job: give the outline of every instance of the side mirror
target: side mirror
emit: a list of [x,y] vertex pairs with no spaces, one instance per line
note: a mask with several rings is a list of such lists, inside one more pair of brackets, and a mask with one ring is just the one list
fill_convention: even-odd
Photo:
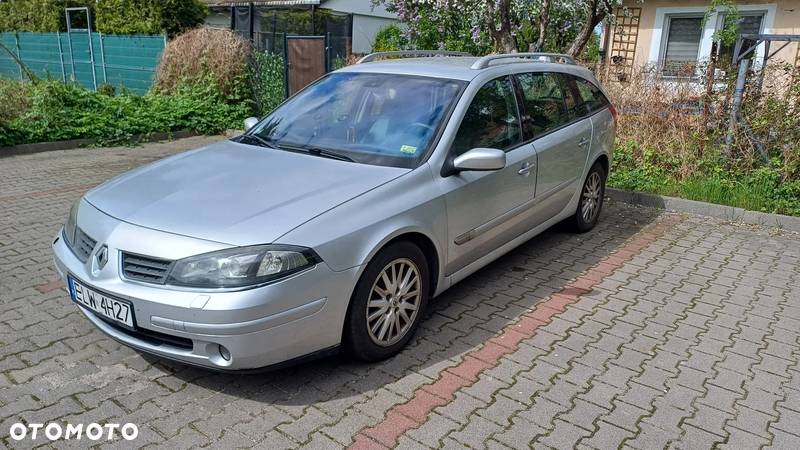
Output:
[[506,155],[504,151],[498,149],[488,148],[475,148],[458,156],[454,159],[453,166],[456,172],[461,171],[492,171],[501,169],[506,166]]
[[244,120],[244,131],[247,131],[254,127],[259,121],[259,119],[255,117],[249,117]]

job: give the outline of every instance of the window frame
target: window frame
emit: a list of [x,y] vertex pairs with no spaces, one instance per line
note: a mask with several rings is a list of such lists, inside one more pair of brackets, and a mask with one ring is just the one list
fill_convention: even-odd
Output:
[[[765,24],[769,11],[766,9],[751,9],[746,10],[738,10],[738,17],[760,17],[759,29],[758,34],[762,34],[765,28]],[[715,26],[715,32],[723,29],[725,24],[725,12],[720,12],[717,16],[717,20]],[[716,45],[716,55],[717,57],[721,56],[722,50],[721,45]],[[731,61],[726,61],[718,60],[719,62],[723,62],[733,64],[732,57],[733,59],[733,48],[731,51]],[[737,37],[742,34],[737,29]]]
[[[669,40],[669,36],[672,24],[672,19],[677,18],[683,18],[700,19],[700,36],[698,42],[698,48],[694,62],[698,64],[701,60],[701,51],[703,47],[703,43],[705,31],[704,22],[704,13],[690,12],[681,13],[681,12],[664,14],[664,24],[662,28],[661,41],[659,45],[658,72],[662,77],[676,79],[687,78],[686,76],[665,74],[666,53]],[[696,72],[688,78],[695,79],[698,75]]]

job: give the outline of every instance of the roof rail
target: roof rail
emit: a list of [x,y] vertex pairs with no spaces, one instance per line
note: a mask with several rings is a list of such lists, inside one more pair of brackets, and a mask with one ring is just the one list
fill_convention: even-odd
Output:
[[573,57],[565,54],[536,52],[534,53],[517,53],[495,54],[482,57],[472,64],[471,69],[479,70],[487,68],[492,61],[503,59],[522,58],[526,58],[542,60],[549,62],[576,65],[576,63]]
[[395,51],[375,52],[367,55],[358,60],[356,64],[358,64],[375,61],[380,58],[393,57],[424,57],[447,56],[473,56],[468,53],[452,51],[428,50],[409,50],[405,51]]

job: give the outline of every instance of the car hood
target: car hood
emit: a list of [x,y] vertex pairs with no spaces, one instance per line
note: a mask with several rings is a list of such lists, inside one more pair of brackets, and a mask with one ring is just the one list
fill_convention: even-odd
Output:
[[86,200],[104,213],[125,222],[167,232],[234,245],[248,245],[273,242],[288,231],[340,204],[408,172],[404,169],[354,163],[225,141],[203,148],[170,157],[124,174],[97,187],[86,195]]

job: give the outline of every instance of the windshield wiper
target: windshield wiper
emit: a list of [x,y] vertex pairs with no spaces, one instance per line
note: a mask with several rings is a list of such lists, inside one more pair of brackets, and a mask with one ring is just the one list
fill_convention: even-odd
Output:
[[292,151],[297,151],[306,153],[317,156],[344,161],[355,162],[354,159],[346,155],[329,150],[317,147],[306,145],[288,145],[281,142],[280,147],[281,148]]
[[278,149],[277,145],[266,139],[254,134],[245,134],[238,137],[238,141],[242,141],[246,140],[257,145],[273,149]]
[[300,152],[322,157],[344,161],[355,162],[355,160],[346,155],[325,149],[317,147],[305,145],[294,145],[281,143],[275,140],[263,138],[255,134],[245,134],[236,138],[240,141],[249,141],[253,144],[273,149],[283,150],[295,152]]

